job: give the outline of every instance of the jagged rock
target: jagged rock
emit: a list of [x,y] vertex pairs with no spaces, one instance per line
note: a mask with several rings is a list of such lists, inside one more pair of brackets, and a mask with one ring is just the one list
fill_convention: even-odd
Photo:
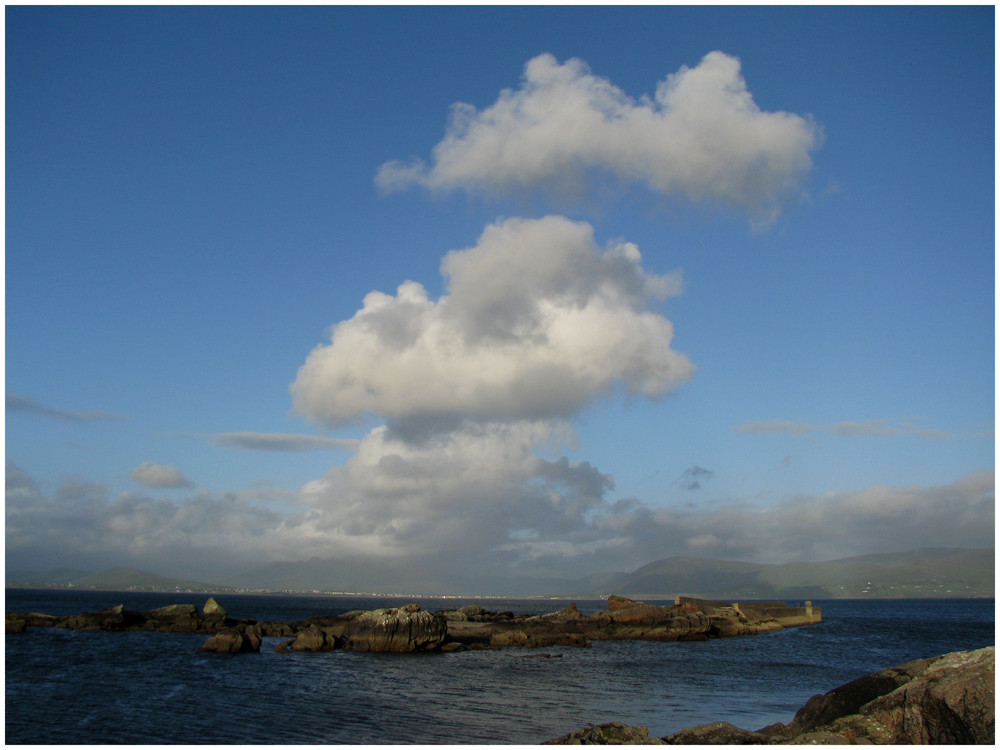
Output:
[[202,610],[202,614],[207,617],[221,618],[224,619],[228,613],[213,597],[210,597],[203,606]]
[[603,724],[589,727],[563,736],[557,739],[548,741],[542,744],[665,744],[662,739],[650,738],[648,727],[644,726],[631,726],[618,722],[610,722]]
[[713,722],[688,728],[664,738],[665,744],[688,745],[722,745],[745,744],[770,744],[770,738],[765,734],[742,729],[728,722]]
[[347,623],[345,649],[357,651],[402,652],[435,650],[443,644],[447,635],[447,622],[444,616],[421,610],[419,605],[413,604],[400,608],[375,610],[361,613]]
[[224,653],[233,653],[259,652],[262,640],[254,634],[242,632],[235,628],[225,628],[214,635],[205,642],[199,651],[205,652]]

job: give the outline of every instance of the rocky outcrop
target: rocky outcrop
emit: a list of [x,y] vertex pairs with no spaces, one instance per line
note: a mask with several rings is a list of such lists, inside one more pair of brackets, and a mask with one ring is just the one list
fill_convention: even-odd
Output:
[[[919,660],[871,674],[810,699],[789,724],[775,724],[756,731],[747,731],[726,722],[716,722],[688,728],[661,739],[642,739],[642,744],[695,744],[699,745],[772,744],[995,744],[995,693],[994,646],[979,650],[952,653],[930,659]],[[617,744],[634,741],[622,737],[649,737],[647,728],[614,724],[584,729],[551,741],[546,744]]]
[[346,628],[344,648],[355,651],[396,652],[428,651],[437,650],[446,640],[448,627],[446,619],[441,615],[422,610],[416,603],[399,608],[375,610],[361,613],[351,619]]
[[[449,651],[489,648],[587,647],[594,640],[642,639],[667,641],[694,640],[752,634],[783,626],[770,613],[783,611],[784,604],[769,603],[757,609],[684,598],[671,606],[650,605],[621,597],[610,597],[607,611],[586,616],[573,604],[550,614],[515,617],[511,612],[490,612],[477,605],[439,612],[424,611],[415,603],[403,607],[321,616],[288,623],[232,619],[213,597],[201,609],[189,604],[174,604],[138,614],[119,605],[99,612],[63,617],[36,614],[8,615],[8,628],[16,632],[34,627],[49,627],[217,634],[231,628],[252,638],[279,637],[290,639],[278,646],[277,651],[326,651],[338,648],[359,651]],[[796,621],[818,621],[818,613]],[[212,651],[223,648],[213,642]]]
[[227,654],[246,653],[259,653],[262,641],[260,637],[254,634],[243,632],[235,628],[225,628],[207,640],[200,649],[201,652],[210,652]]
[[203,629],[204,623],[195,606],[190,604],[177,604],[163,607],[152,610],[147,613],[143,629],[156,631],[193,633]]

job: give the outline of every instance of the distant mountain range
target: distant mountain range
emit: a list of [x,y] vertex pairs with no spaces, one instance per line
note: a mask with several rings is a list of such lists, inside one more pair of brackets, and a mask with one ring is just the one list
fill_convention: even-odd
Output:
[[898,553],[876,554],[822,562],[766,564],[678,557],[654,561],[630,573],[603,573],[580,579],[494,577],[444,580],[414,568],[403,571],[385,566],[366,566],[362,574],[330,559],[276,563],[249,573],[239,581],[208,583],[169,578],[127,567],[92,573],[63,569],[42,572],[6,571],[6,586],[207,593],[234,593],[254,591],[281,591],[423,595],[564,596],[586,598],[615,594],[648,599],[668,599],[678,595],[723,599],[801,599],[943,597],[993,597],[995,593],[995,551],[991,549],[924,549]]

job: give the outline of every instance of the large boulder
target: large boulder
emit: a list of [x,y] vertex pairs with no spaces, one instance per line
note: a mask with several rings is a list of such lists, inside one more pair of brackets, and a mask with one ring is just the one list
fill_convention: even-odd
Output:
[[404,652],[437,650],[443,643],[447,635],[447,620],[441,615],[421,610],[420,605],[413,604],[398,608],[373,610],[357,614],[345,627],[345,648],[354,651],[385,652]]
[[872,674],[811,699],[799,712],[783,734],[806,743],[834,734],[849,741],[860,741],[878,744],[993,744],[995,731],[995,689],[994,646],[974,651],[957,652],[930,659],[920,660]]

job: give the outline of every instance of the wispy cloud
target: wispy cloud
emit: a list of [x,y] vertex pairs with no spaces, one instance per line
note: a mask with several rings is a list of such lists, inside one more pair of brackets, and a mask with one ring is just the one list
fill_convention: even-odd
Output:
[[583,60],[571,59],[561,64],[549,53],[528,60],[519,88],[502,90],[496,102],[482,111],[463,103],[454,104],[445,137],[433,149],[433,163],[392,161],[381,166],[375,182],[386,191],[416,185],[438,190],[462,188],[501,193],[531,189],[553,189],[563,196],[582,191],[591,172],[606,182],[610,173],[625,182],[639,182],[664,195],[681,196],[694,201],[714,200],[758,213],[773,211],[811,167],[810,152],[821,140],[819,128],[811,119],[788,112],[763,112],[755,103],[742,76],[739,59],[717,51],[707,54],[695,68],[684,67],[658,84],[654,96],[634,100],[608,80],[594,75]]
[[328,450],[345,451],[352,451],[356,449],[360,441],[353,439],[297,434],[250,432],[239,432],[217,433],[204,436],[211,445],[225,448],[266,452],[274,452],[297,453]]
[[80,423],[124,419],[124,417],[111,413],[96,411],[73,411],[57,409],[44,405],[32,398],[10,393],[6,393],[5,398],[6,411],[10,413],[17,413],[45,417],[62,421]]
[[132,471],[129,478],[148,487],[177,488],[189,488],[195,486],[193,482],[173,466],[163,465],[150,461],[146,461]]
[[826,433],[843,437],[870,436],[892,436],[905,435],[937,440],[949,439],[953,437],[951,433],[906,422],[884,419],[863,421],[844,421],[826,424],[814,424],[784,420],[771,420],[749,421],[735,428],[737,432],[748,434],[767,434],[782,433],[800,437],[817,433]]

